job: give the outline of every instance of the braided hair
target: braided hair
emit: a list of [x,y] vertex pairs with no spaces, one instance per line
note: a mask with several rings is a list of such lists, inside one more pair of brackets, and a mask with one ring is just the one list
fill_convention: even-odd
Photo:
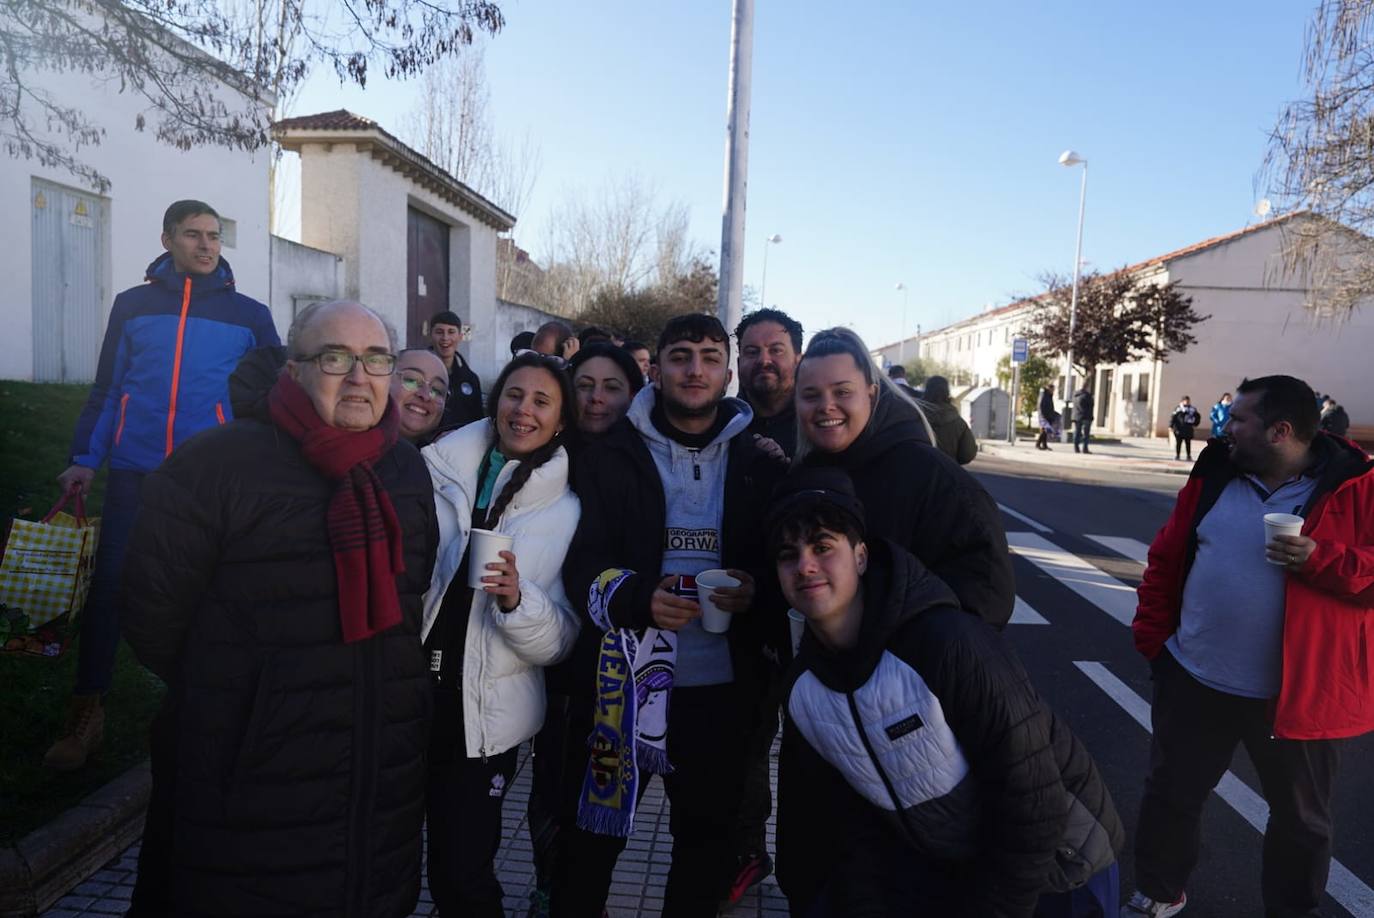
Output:
[[507,507],[535,471],[555,455],[570,432],[576,430],[576,405],[569,376],[564,370],[563,360],[534,352],[526,352],[514,358],[503,368],[489,394],[487,402],[487,415],[492,418],[493,446],[499,443],[499,433],[496,428],[497,409],[509,377],[517,370],[528,367],[545,370],[555,381],[561,397],[560,412],[562,431],[524,458],[488,510],[486,526],[494,528]]

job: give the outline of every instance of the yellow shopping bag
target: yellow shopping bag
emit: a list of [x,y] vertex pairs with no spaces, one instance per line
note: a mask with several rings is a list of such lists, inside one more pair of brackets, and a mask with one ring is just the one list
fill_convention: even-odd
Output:
[[[98,535],[99,519],[86,518],[82,495],[69,493],[39,522],[13,519],[0,559],[0,652],[59,657],[76,633],[77,619],[89,589]],[[62,510],[71,496],[75,496],[75,516]]]

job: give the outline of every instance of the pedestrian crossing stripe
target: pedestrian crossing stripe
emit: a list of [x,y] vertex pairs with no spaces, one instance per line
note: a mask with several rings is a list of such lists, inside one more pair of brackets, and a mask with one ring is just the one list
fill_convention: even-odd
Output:
[[1063,549],[1038,534],[1027,532],[1009,532],[1006,537],[1013,553],[1024,558],[1041,570],[1124,625],[1130,626],[1136,610],[1136,590],[1074,554]]
[[1088,534],[1084,538],[1096,542],[1114,552],[1142,565],[1147,565],[1148,545],[1138,540],[1126,537]]
[[1028,603],[1019,596],[1016,596],[1013,612],[1008,624],[1039,625],[1047,625],[1051,623],[1041,615]]

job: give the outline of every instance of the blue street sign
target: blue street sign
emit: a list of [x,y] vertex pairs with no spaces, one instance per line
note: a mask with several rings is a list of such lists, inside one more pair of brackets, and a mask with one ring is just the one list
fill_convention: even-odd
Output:
[[1018,364],[1026,362],[1029,356],[1028,341],[1026,338],[1019,337],[1013,339],[1012,362]]

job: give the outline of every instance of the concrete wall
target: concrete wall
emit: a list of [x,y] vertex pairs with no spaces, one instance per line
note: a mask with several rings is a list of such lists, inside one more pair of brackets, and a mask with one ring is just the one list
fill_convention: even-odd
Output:
[[450,308],[474,328],[474,335],[460,349],[482,379],[492,379],[509,358],[509,335],[494,337],[486,331],[496,326],[496,231],[351,144],[307,143],[301,146],[301,240],[308,246],[339,254],[344,260],[342,296],[357,299],[384,314],[401,330],[406,326],[407,211],[412,205],[450,226]]
[[271,284],[270,305],[279,328],[285,333],[297,311],[311,302],[339,298],[344,287],[345,262],[343,258],[330,252],[320,250],[274,235],[271,239]]
[[1351,418],[1352,435],[1368,437],[1374,434],[1374,316],[1366,307],[1343,321],[1316,318],[1303,304],[1305,294],[1297,280],[1277,276],[1281,236],[1277,228],[1245,236],[1232,242],[1171,263],[1168,276],[1193,298],[1196,311],[1213,317],[1195,329],[1198,341],[1185,352],[1170,357],[1160,373],[1160,389],[1154,421],[1157,431],[1165,434],[1170,413],[1182,395],[1189,394],[1204,416],[1223,391],[1231,391],[1244,378],[1283,373],[1301,378],[1321,393],[1329,393],[1344,405]]
[[[204,200],[236,223],[236,243],[222,252],[233,268],[240,291],[265,302],[268,296],[268,151],[251,154],[218,147],[199,147],[185,153],[157,141],[152,130],[137,132],[133,126],[137,115],[147,107],[132,93],[118,93],[118,86],[77,73],[56,74],[42,70],[31,78],[62,104],[76,105],[107,132],[100,146],[83,148],[79,155],[112,180],[108,194],[100,328],[91,338],[100,341],[114,293],[142,283],[147,266],[160,252],[161,214],[173,200],[188,198]],[[31,237],[32,181],[35,177],[89,193],[68,172],[0,153],[0,256],[0,323],[11,346],[0,350],[0,378],[31,379],[33,375],[32,241]],[[45,122],[40,113],[30,123],[41,135]]]

